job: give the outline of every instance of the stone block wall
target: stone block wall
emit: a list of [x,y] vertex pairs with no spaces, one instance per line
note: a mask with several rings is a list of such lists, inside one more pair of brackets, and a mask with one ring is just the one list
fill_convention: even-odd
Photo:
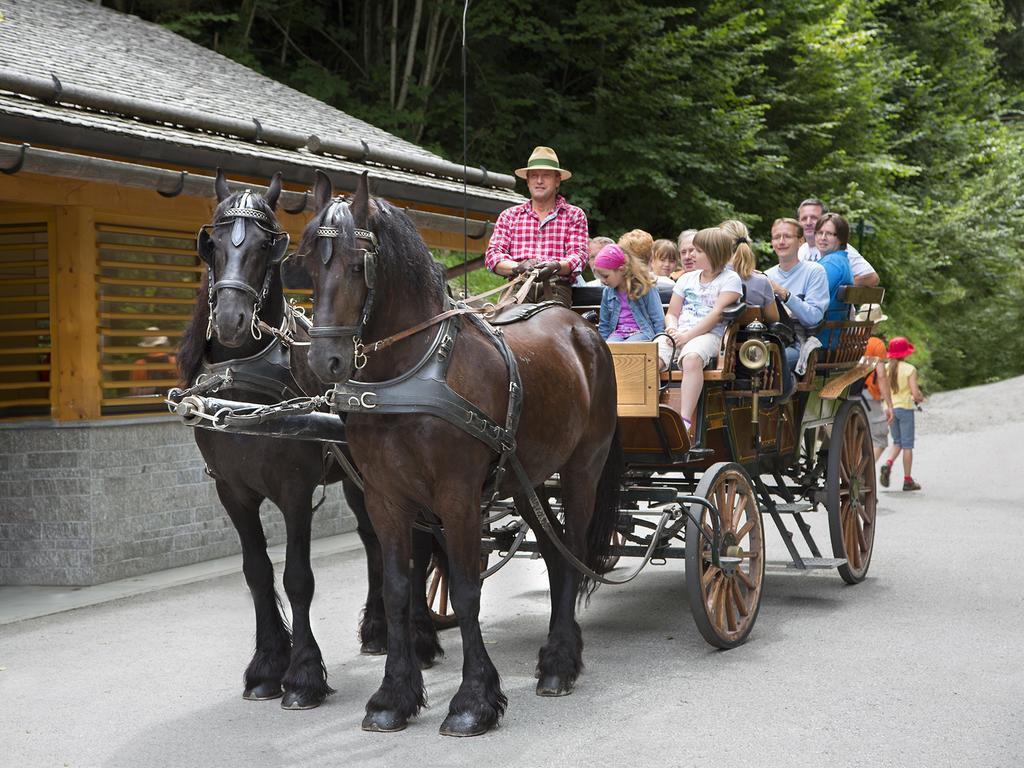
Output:
[[[0,585],[91,585],[225,556],[239,551],[237,535],[217,497],[213,480],[207,476],[191,430],[174,417],[69,423],[44,422],[0,424]],[[355,530],[355,521],[346,505],[340,486],[328,486],[327,501],[314,515],[314,538]],[[269,500],[260,511],[270,544],[285,541],[284,518]]]

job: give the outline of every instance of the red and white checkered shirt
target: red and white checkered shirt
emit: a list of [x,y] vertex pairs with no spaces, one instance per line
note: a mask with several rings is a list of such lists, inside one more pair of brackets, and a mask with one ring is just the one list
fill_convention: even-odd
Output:
[[531,202],[508,208],[499,215],[486,251],[485,264],[488,270],[492,271],[501,260],[520,262],[530,259],[541,262],[566,260],[572,266],[570,275],[560,277],[561,281],[571,283],[582,272],[587,260],[588,224],[586,215],[582,209],[567,203],[564,197],[558,195],[553,212],[542,221],[534,211]]

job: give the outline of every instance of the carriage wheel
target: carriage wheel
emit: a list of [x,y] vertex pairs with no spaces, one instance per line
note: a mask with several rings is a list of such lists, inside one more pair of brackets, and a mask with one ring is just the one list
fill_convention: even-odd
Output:
[[[693,495],[707,499],[718,509],[721,520],[720,558],[734,558],[717,568],[712,561],[710,540],[713,530],[709,512],[701,506],[692,504],[686,527],[686,586],[691,612],[700,633],[710,644],[725,650],[743,643],[753,627],[759,610],[764,576],[764,533],[759,505],[748,474],[739,464],[720,462],[707,469]],[[708,538],[702,536],[695,519],[699,521]]]
[[874,456],[869,424],[862,406],[854,400],[848,400],[840,407],[833,424],[829,449],[828,470],[826,480],[826,499],[833,553],[834,557],[846,559],[846,564],[838,567],[839,575],[849,584],[860,583],[866,576],[872,555],[875,530],[877,493]]
[[[603,575],[615,568],[620,559],[620,555],[614,554],[608,554],[600,560],[596,569],[598,573]],[[612,534],[610,542],[612,548],[625,545],[627,542],[626,535],[616,530]]]
[[[428,608],[435,628],[439,630],[448,629],[457,626],[458,619],[449,601],[447,565],[447,561],[443,555],[433,554],[426,575],[426,593]],[[481,573],[487,569],[489,562],[489,553],[481,553]]]

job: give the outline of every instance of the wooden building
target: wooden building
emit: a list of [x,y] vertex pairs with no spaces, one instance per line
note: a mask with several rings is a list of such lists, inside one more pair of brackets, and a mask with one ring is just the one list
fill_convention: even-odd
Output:
[[[512,177],[457,165],[263,76],[151,23],[80,0],[7,0],[0,23],[0,351],[0,584],[91,584],[236,552],[236,538],[216,499],[189,431],[165,413],[160,394],[176,382],[174,352],[205,276],[194,247],[195,231],[212,216],[214,170],[221,166],[231,180],[256,189],[279,169],[285,178],[281,222],[296,241],[309,215],[307,191],[317,167],[329,172],[339,189],[354,188],[356,176],[369,169],[375,192],[408,209],[429,246],[482,252],[491,222],[503,208],[520,201]],[[333,499],[315,525],[320,535],[352,528],[348,511]],[[283,537],[283,527],[275,510],[264,515],[271,539]]]

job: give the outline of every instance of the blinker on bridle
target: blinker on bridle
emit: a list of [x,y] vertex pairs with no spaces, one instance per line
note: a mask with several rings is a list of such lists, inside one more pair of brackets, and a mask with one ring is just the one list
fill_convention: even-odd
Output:
[[268,294],[273,266],[280,264],[286,255],[290,237],[285,231],[271,228],[277,224],[273,217],[253,206],[251,191],[247,189],[242,194],[237,205],[226,209],[215,223],[202,226],[196,240],[198,244],[203,232],[218,226],[231,225],[231,244],[239,248],[246,240],[246,220],[250,221],[272,237],[268,244],[274,253],[268,263],[263,282],[262,289],[258,291],[246,282],[233,279],[216,280],[214,272],[215,259],[198,247],[199,254],[209,268],[208,287],[209,316],[206,336],[207,341],[212,337],[213,327],[214,297],[220,289],[229,288],[241,290],[254,298],[254,308],[250,330],[254,339],[259,340],[263,337],[259,325],[259,311]]
[[[356,227],[353,231],[356,238],[370,243],[370,248],[354,249],[363,251],[363,277],[368,292],[361,311],[359,323],[353,326],[313,326],[309,331],[310,338],[334,338],[351,336],[353,340],[355,369],[361,369],[366,365],[367,359],[361,337],[362,333],[369,318],[374,304],[378,250],[379,246],[377,237],[372,231]],[[340,206],[348,204],[336,197],[322,219],[332,223],[317,228],[315,234],[319,238],[318,247],[319,258],[325,267],[329,264],[336,250],[335,239],[341,236],[342,230],[335,224],[340,212]]]

